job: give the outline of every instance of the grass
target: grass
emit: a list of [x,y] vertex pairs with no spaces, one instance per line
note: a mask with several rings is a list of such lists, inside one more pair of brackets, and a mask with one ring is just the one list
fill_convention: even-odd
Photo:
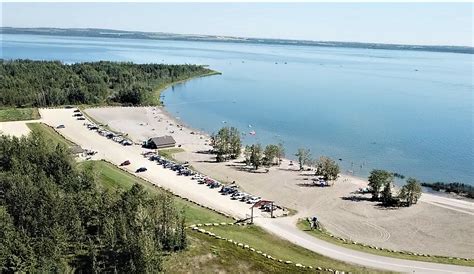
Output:
[[429,257],[410,254],[407,252],[391,252],[386,249],[376,249],[365,246],[359,243],[355,244],[351,242],[346,240],[345,242],[335,237],[331,237],[326,231],[312,230],[311,231],[309,223],[305,220],[299,220],[297,225],[299,229],[300,229],[311,235],[316,237],[322,240],[355,250],[382,256],[411,260],[428,262],[437,263],[457,265],[467,266],[474,267],[474,260],[470,260],[458,259],[452,257],[436,256],[430,255]]
[[74,145],[74,143],[66,139],[55,131],[53,128],[43,123],[27,123],[28,128],[33,132],[36,132],[45,136],[47,140],[56,144],[60,143],[67,147],[70,147]]
[[39,113],[37,108],[3,108],[1,109],[0,110],[0,122],[13,121],[30,120],[39,119],[40,117]]
[[309,266],[335,269],[341,271],[348,271],[357,273],[375,271],[373,270],[353,265],[340,261],[334,260],[301,247],[293,244],[274,235],[268,233],[259,227],[251,225],[245,226],[229,226],[203,227],[205,229],[223,237],[246,244],[269,255],[278,259],[287,260]]
[[162,149],[158,150],[158,155],[165,158],[169,160],[176,161],[174,157],[173,158],[173,154],[180,153],[180,152],[184,152],[184,149],[180,148],[170,148],[168,149]]
[[262,256],[248,250],[236,247],[235,245],[226,241],[216,239],[200,233],[189,231],[188,234],[189,242],[187,251],[177,253],[173,253],[166,257],[164,264],[165,273],[246,273],[315,273],[307,269],[298,268],[293,265],[289,265],[266,259]]

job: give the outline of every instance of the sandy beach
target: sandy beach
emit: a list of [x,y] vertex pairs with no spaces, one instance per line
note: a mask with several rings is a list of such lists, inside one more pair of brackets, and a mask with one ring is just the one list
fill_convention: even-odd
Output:
[[208,135],[186,127],[179,119],[171,117],[159,107],[138,107],[128,108],[110,107],[87,109],[86,113],[95,119],[115,130],[126,133],[135,141],[139,142],[155,136],[172,135],[184,151],[174,156],[181,161],[189,161],[194,168],[203,173],[224,182],[235,181],[244,191],[273,200],[278,204],[296,210],[297,214],[291,217],[291,222],[296,223],[299,217],[318,216],[325,228],[335,235],[357,241],[386,248],[439,255],[474,258],[474,240],[472,236],[474,232],[474,207],[472,202],[445,198],[430,194],[424,194],[420,202],[416,205],[409,208],[385,209],[368,200],[369,196],[354,193],[358,188],[366,186],[367,180],[342,174],[332,187],[316,187],[311,182],[311,172],[298,172],[296,165],[290,166],[288,160],[284,160],[280,167],[271,167],[269,172],[249,172],[239,160],[217,164],[212,156],[204,152],[210,149]]

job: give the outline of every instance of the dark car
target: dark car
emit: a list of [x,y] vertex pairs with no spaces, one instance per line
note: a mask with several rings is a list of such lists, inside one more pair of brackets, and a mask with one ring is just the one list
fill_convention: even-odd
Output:
[[85,118],[83,117],[78,117],[77,120],[85,120]]
[[55,128],[60,129],[66,128],[65,127],[65,126],[61,124],[62,125],[59,125]]
[[147,168],[143,167],[141,167],[137,169],[136,172],[137,173],[143,172],[147,171]]
[[123,162],[119,165],[121,166],[125,166],[130,165],[130,161],[128,160],[127,160]]

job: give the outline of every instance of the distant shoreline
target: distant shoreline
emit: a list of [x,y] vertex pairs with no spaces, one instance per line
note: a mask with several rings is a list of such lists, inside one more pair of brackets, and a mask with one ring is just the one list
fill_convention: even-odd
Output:
[[72,28],[27,28],[5,27],[0,27],[0,34],[16,34],[41,35],[79,37],[91,37],[137,39],[158,40],[184,41],[205,42],[236,43],[258,44],[277,45],[309,46],[322,47],[345,48],[374,49],[389,50],[402,50],[449,53],[470,54],[474,54],[474,47],[462,46],[443,46],[421,45],[409,45],[395,44],[373,43],[351,42],[325,41],[299,40],[284,39],[252,38],[210,35],[188,35],[169,33],[151,32],[128,31],[105,29],[100,29],[88,28],[84,29]]

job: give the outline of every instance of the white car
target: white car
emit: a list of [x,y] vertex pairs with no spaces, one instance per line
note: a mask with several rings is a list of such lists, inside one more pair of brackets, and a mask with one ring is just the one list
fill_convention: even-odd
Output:
[[254,204],[260,201],[261,201],[261,197],[254,197],[256,196],[252,197],[251,199],[247,200],[247,203],[250,204]]
[[244,193],[238,193],[232,196],[231,197],[232,200],[239,200],[247,194]]

